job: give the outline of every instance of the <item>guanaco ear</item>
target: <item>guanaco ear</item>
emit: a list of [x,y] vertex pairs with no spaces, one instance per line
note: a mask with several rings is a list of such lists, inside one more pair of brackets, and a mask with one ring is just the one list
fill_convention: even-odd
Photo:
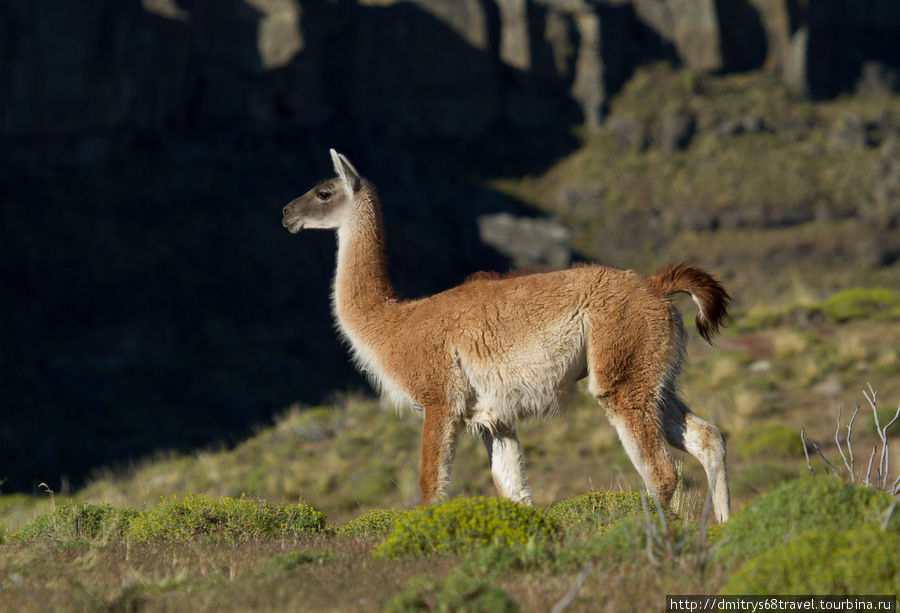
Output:
[[346,157],[338,153],[332,148],[330,152],[336,174],[349,186],[354,193],[360,189],[362,181],[360,175]]

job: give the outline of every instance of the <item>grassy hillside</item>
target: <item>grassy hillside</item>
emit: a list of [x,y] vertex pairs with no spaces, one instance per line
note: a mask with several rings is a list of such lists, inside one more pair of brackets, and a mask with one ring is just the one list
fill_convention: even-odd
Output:
[[[834,456],[833,436],[837,405],[844,405],[845,423],[855,402],[863,405],[853,438],[862,449],[875,443],[874,420],[861,391],[868,381],[879,391],[882,426],[900,394],[900,357],[892,336],[900,319],[900,293],[892,290],[848,289],[821,301],[804,301],[774,309],[739,310],[715,348],[708,346],[691,330],[688,362],[682,380],[683,395],[696,413],[718,424],[726,434],[734,502],[737,507],[782,480],[799,474],[803,456],[799,433],[802,428]],[[343,395],[327,406],[290,408],[250,438],[234,447],[159,454],[127,466],[98,471],[85,487],[69,497],[74,501],[123,505],[143,509],[173,494],[201,493],[211,496],[256,496],[274,502],[308,501],[339,523],[371,508],[408,508],[416,503],[421,415],[409,410],[399,412],[368,395]],[[568,413],[554,420],[524,423],[521,432],[527,471],[537,504],[543,507],[594,488],[618,490],[638,487],[639,480],[600,407],[583,388]],[[455,466],[451,495],[493,495],[485,451],[476,437],[464,436]],[[0,524],[12,532],[48,503],[45,496],[0,496]],[[705,479],[697,462],[681,454],[688,497],[704,496]],[[900,468],[900,449],[893,452],[894,472]]]
[[403,512],[370,512],[343,526],[326,525],[324,515],[306,505],[276,505],[258,500],[195,496],[169,499],[141,513],[108,505],[72,505],[53,508],[0,543],[0,596],[16,610],[164,610],[189,608],[202,611],[279,610],[455,610],[486,611],[547,610],[566,598],[573,611],[658,610],[667,593],[781,594],[896,594],[900,585],[900,517],[893,516],[890,495],[825,476],[793,479],[747,505],[726,524],[708,532],[705,525],[672,513],[658,514],[639,494],[594,492],[563,501],[545,511],[494,498],[458,498],[445,504]]
[[[340,393],[322,406],[291,405],[240,443],[190,451],[167,451],[94,472],[84,487],[72,492],[51,481],[37,495],[0,494],[0,598],[20,609],[146,610],[289,610],[303,608],[339,610],[460,608],[549,610],[581,576],[584,584],[572,604],[573,610],[658,610],[664,593],[861,593],[863,587],[897,593],[897,521],[880,528],[888,499],[874,491],[810,479],[799,434],[802,427],[836,468],[844,464],[833,441],[838,407],[842,406],[842,437],[854,405],[862,405],[852,432],[858,481],[877,438],[873,414],[861,392],[868,382],[877,390],[880,424],[888,423],[900,401],[900,232],[900,97],[869,96],[814,103],[798,100],[768,75],[701,76],[656,65],[639,71],[613,102],[607,127],[599,134],[578,134],[582,146],[539,175],[511,178],[479,177],[484,188],[561,219],[572,229],[578,256],[646,272],[669,261],[691,260],[711,269],[735,297],[734,315],[716,347],[708,347],[692,329],[694,304],[678,297],[690,337],[681,391],[694,412],[717,423],[726,435],[735,518],[705,541],[697,526],[706,490],[704,476],[694,459],[680,455],[684,476],[669,519],[674,541],[658,540],[647,554],[648,527],[634,497],[640,482],[600,408],[582,389],[570,411],[556,420],[524,424],[520,434],[539,517],[479,502],[481,516],[524,521],[524,543],[470,547],[466,539],[494,541],[480,533],[448,541],[440,516],[415,511],[421,417],[413,411],[398,412],[365,393]],[[450,497],[492,496],[494,492],[482,443],[466,435],[457,456]],[[276,333],[229,340],[228,325],[212,325],[195,343],[200,351],[209,339],[232,343],[229,356]],[[255,367],[279,361],[279,399],[300,365],[275,353]],[[800,556],[842,571],[797,573],[787,562]],[[900,448],[895,423],[889,473],[900,474]],[[412,545],[403,539],[436,528],[433,540]],[[246,384],[218,377],[219,395]],[[448,513],[470,513],[467,502],[453,502]],[[329,260],[333,245],[323,242],[314,248]],[[39,385],[42,365],[24,373]],[[810,460],[819,475],[827,471],[815,453]],[[292,341],[299,348],[306,337],[295,326]],[[784,524],[785,501],[797,501]],[[766,583],[776,568],[782,584]],[[107,361],[85,367],[108,369]]]
[[583,136],[583,146],[540,176],[491,181],[492,185],[536,207],[558,215],[573,231],[576,249],[582,256],[616,266],[649,270],[668,260],[690,260],[709,266],[724,279],[740,304],[778,303],[806,292],[819,297],[849,285],[881,284],[896,287],[900,276],[896,263],[900,254],[900,161],[900,96],[868,95],[814,103],[793,96],[774,76],[762,73],[710,76],[660,65],[641,68],[613,101],[607,126],[598,134]]

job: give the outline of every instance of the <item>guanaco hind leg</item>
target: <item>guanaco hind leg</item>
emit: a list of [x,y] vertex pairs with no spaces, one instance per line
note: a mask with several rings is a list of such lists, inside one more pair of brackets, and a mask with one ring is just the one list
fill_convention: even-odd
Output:
[[667,390],[663,395],[660,418],[669,443],[675,447],[687,452],[698,460],[706,472],[716,518],[720,522],[727,521],[730,510],[730,497],[727,479],[725,442],[718,428],[694,415],[685,404],[674,392]]
[[610,422],[614,427],[625,450],[649,490],[664,504],[670,501],[677,485],[677,474],[674,459],[669,451],[653,407],[629,408],[613,405],[604,400]]

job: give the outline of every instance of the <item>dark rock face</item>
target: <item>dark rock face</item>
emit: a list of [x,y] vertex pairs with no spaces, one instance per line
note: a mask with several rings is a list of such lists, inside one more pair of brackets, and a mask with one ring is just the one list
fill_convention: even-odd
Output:
[[164,141],[173,132],[217,133],[238,131],[331,130],[338,124],[350,133],[414,140],[447,139],[472,143],[491,133],[540,129],[563,122],[603,123],[607,99],[639,63],[656,58],[672,59],[698,71],[733,71],[764,67],[777,72],[797,89],[822,97],[845,91],[896,90],[900,71],[900,6],[893,0],[799,2],[795,0],[429,0],[382,2],[278,0],[87,0],[75,3],[11,0],[0,5],[0,138],[18,143],[20,156],[37,149],[46,156],[51,141],[65,154],[90,163],[123,143]]

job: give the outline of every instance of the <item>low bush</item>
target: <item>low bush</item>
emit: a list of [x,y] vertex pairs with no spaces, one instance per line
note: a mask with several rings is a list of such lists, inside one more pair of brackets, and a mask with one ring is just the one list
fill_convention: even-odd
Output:
[[128,528],[130,521],[139,514],[131,508],[117,507],[107,504],[100,505],[85,503],[76,503],[57,507],[51,511],[38,516],[32,521],[21,528],[12,536],[13,539],[30,543],[43,540],[65,543],[84,541],[98,541],[107,542],[121,539]]
[[890,319],[900,318],[900,292],[884,288],[853,288],[840,291],[832,295],[822,303],[820,308],[825,315],[835,322],[841,323],[855,319],[862,319],[874,317],[882,317]]
[[[642,513],[642,505],[640,495],[635,492],[615,492],[593,491],[576,497],[562,501],[549,508],[546,512],[547,517],[559,523],[568,531],[579,531],[595,533],[603,530],[623,518]],[[651,508],[654,503],[650,502]]]
[[407,512],[396,509],[374,509],[338,528],[336,532],[338,536],[363,537],[383,537],[390,533],[401,519],[406,516]]
[[447,580],[431,577],[417,577],[411,580],[405,589],[386,603],[385,610],[390,613],[401,613],[427,611],[434,611],[450,613],[461,611],[472,613],[481,612],[489,613],[498,612],[502,613],[519,611],[519,607],[503,590],[492,583],[481,578],[469,576],[459,573],[454,573]]
[[173,497],[162,502],[155,508],[141,513],[133,519],[127,533],[128,540],[141,542],[160,540],[184,542],[198,540],[218,542],[239,542],[264,539],[296,539],[302,535],[326,531],[326,519],[324,514],[310,506],[301,504],[272,505],[263,501],[246,498],[212,498],[201,495],[190,494],[183,498]]
[[530,542],[547,542],[558,538],[559,529],[556,523],[539,510],[504,499],[479,497],[475,498],[459,498],[443,504],[415,509],[398,522],[394,530],[375,551],[376,557],[389,558],[406,555],[423,555],[461,552],[475,546],[495,544],[500,545],[512,545]]
[[848,530],[832,528],[810,530],[796,536],[786,543],[773,544],[772,548],[749,560],[729,578],[722,591],[726,594],[900,594],[900,540],[896,531],[887,533],[875,524],[867,524]]
[[829,476],[799,478],[783,484],[754,501],[737,513],[716,532],[716,540],[723,543],[716,555],[732,563],[746,561],[775,546],[787,542],[793,537],[809,530],[832,531],[845,531],[865,523],[878,524],[892,497],[880,491],[846,483]]

